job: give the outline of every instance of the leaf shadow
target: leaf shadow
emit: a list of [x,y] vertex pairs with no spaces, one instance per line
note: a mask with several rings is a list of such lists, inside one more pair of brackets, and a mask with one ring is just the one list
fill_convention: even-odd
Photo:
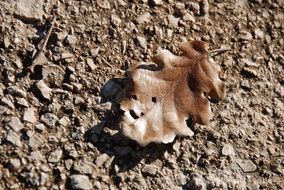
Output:
[[[106,154],[110,157],[114,157],[111,166],[110,170],[115,170],[115,167],[119,168],[119,172],[122,172],[130,170],[140,163],[142,159],[144,164],[149,164],[155,161],[155,160],[163,158],[166,151],[172,151],[172,143],[168,144],[162,144],[152,143],[144,147],[142,147],[135,142],[122,135],[120,131],[114,134],[108,131],[117,131],[118,127],[118,123],[115,117],[118,117],[113,115],[111,116],[106,116],[103,121],[94,126],[85,133],[85,141],[93,143],[94,147],[96,147],[101,154]],[[97,137],[97,142],[92,142],[92,136],[95,134]],[[113,120],[116,120],[115,125],[113,125]],[[103,130],[99,133],[98,135],[98,130]]]

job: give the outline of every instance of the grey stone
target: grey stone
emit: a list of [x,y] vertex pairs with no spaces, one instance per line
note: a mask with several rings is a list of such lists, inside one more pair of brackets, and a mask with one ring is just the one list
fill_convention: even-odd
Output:
[[194,16],[189,13],[187,13],[183,16],[183,20],[186,21],[190,21],[194,23],[195,21],[195,20]]
[[74,98],[74,104],[75,106],[78,105],[82,104],[86,101],[81,97],[77,96]]
[[195,14],[200,14],[200,7],[198,3],[192,2],[188,2],[188,6],[189,10],[193,12]]
[[21,163],[20,159],[16,158],[11,158],[9,161],[8,165],[9,169],[13,170],[17,170],[19,167],[20,169]]
[[67,70],[73,74],[75,73],[75,68],[71,66],[67,66]]
[[254,32],[255,38],[259,39],[263,39],[264,37],[264,32],[259,28],[255,29]]
[[86,63],[92,71],[96,69],[97,67],[95,64],[93,59],[89,58],[87,58]]
[[68,156],[72,157],[73,158],[77,158],[78,156],[78,151],[77,153],[76,149],[71,149],[73,150],[68,151]]
[[49,179],[49,175],[44,172],[40,172],[40,185],[43,186],[44,186]]
[[44,159],[44,157],[39,150],[34,150],[36,151],[31,152],[29,159],[32,161],[43,161]]
[[22,120],[28,122],[32,123],[36,123],[38,121],[36,116],[35,115],[34,109],[30,108],[29,108],[25,111],[24,111],[22,119],[24,119]]
[[250,172],[254,172],[257,168],[257,167],[252,161],[247,159],[248,160],[237,160],[237,163],[239,166],[243,171],[243,172],[247,173]]
[[41,123],[35,126],[36,128],[37,129],[42,132],[43,131],[45,130],[45,125]]
[[19,135],[12,131],[9,131],[7,135],[6,140],[14,145],[19,146],[17,147],[22,147],[22,143]]
[[241,86],[243,89],[247,89],[245,90],[251,89],[251,86],[248,80],[244,80],[242,81],[241,82]]
[[174,149],[178,156],[180,153],[180,149],[181,143],[178,141],[176,141],[173,145],[173,151]]
[[76,83],[72,82],[71,84],[73,85],[73,92],[78,93],[80,93],[83,87],[84,86],[80,83]]
[[28,136],[26,137],[30,138],[34,135],[34,131],[30,130],[26,130],[25,133],[26,135],[24,136]]
[[147,175],[156,176],[157,173],[160,169],[155,165],[147,165],[142,168],[142,172],[146,174]]
[[18,103],[16,104],[22,107],[28,108],[29,106],[29,104],[25,98],[19,98],[16,103]]
[[168,18],[169,24],[173,27],[177,27],[178,25],[178,21],[179,23],[180,18],[177,18],[172,15],[169,15]]
[[147,49],[147,43],[146,38],[145,38],[141,36],[137,36],[136,41],[137,39],[138,44],[144,49],[145,52]]
[[105,102],[107,103],[98,104],[94,106],[94,109],[98,111],[103,111],[101,112],[110,111],[111,110],[112,104],[111,102]]
[[61,149],[57,149],[59,150],[56,150],[50,153],[49,157],[48,158],[48,162],[53,163],[55,163],[60,162],[60,161],[62,157],[63,151]]
[[145,13],[137,17],[135,21],[139,24],[147,23],[151,21],[151,14],[148,12]]
[[[74,106],[73,101],[69,100],[67,100],[63,103],[65,104],[62,106],[63,111],[67,113],[73,113],[75,111],[75,107]],[[75,91],[75,89],[72,90]],[[79,86],[78,88],[80,88]]]
[[47,112],[54,113],[58,113],[61,108],[61,104],[55,99],[53,100],[54,102],[49,104],[45,110]]
[[128,4],[123,0],[118,0],[117,3],[118,1],[118,5],[122,6],[126,6]]
[[[81,24],[77,24],[77,26],[76,24],[74,28],[76,33],[83,34],[85,32],[86,26],[87,25]],[[82,6],[82,9],[86,7]]]
[[132,32],[137,30],[137,29],[136,25],[132,22],[128,22],[124,30],[129,34],[132,33]]
[[11,44],[10,39],[6,36],[5,35],[3,42],[5,48],[7,49],[10,45]]
[[97,157],[95,162],[96,166],[100,167],[101,166],[108,160],[109,160],[110,157],[106,154],[104,154],[106,153],[102,154]]
[[[40,107],[41,106],[41,102],[39,101],[40,100],[35,97],[35,96],[31,96],[29,99],[30,104],[36,107]],[[31,107],[30,105],[29,107]]]
[[43,138],[42,138],[37,135],[33,135],[29,140],[28,142],[28,146],[32,148],[36,149],[42,145],[44,141]]
[[239,39],[245,41],[249,41],[253,39],[253,37],[251,33],[247,31],[241,31],[239,34]]
[[235,154],[233,146],[230,144],[225,144],[222,149],[222,154],[226,156],[234,156]]
[[193,177],[189,182],[187,185],[189,188],[197,190],[206,190],[206,184],[202,178],[200,177]]
[[59,124],[65,127],[69,126],[70,124],[70,120],[67,116],[63,116],[58,122]]
[[176,8],[180,10],[184,10],[185,8],[185,3],[183,2],[176,2],[175,5]]
[[117,26],[115,27],[119,26],[122,21],[117,15],[111,15],[111,23],[115,26]]
[[105,168],[110,169],[111,166],[115,157],[116,156],[112,156],[104,165],[105,165]]
[[58,118],[55,114],[51,113],[46,113],[40,117],[40,121],[49,127],[54,127],[56,124],[58,120]]
[[110,3],[108,2],[110,1],[104,0],[100,1],[99,0],[98,4],[101,8],[106,9],[110,9],[111,7]]
[[39,54],[38,55],[37,60],[36,58],[33,62],[33,65],[40,65],[44,63],[48,62],[48,60],[46,56],[44,55],[46,54],[41,53]]
[[93,186],[89,180],[88,176],[84,175],[81,175],[75,174],[70,176],[70,184],[73,189],[84,190],[89,190],[93,189]]
[[19,69],[23,69],[23,65],[22,60],[18,57],[16,57],[16,58],[13,62],[15,66]]
[[77,43],[77,39],[76,36],[72,35],[68,35],[65,40],[66,44],[69,45],[75,45]]
[[260,184],[256,181],[250,181],[252,182],[248,182],[246,187],[247,189],[248,190],[259,190]]
[[15,15],[22,20],[30,22],[35,21],[41,21],[44,14],[43,6],[44,4],[44,0],[17,0],[16,5]]
[[74,74],[70,74],[69,76],[69,80],[71,83],[76,81],[76,76]]
[[95,49],[91,49],[90,51],[90,55],[94,58],[96,58],[98,56],[100,49],[99,47]]
[[4,106],[0,105],[0,114],[6,113],[10,111],[9,109]]
[[8,93],[12,95],[16,95],[22,97],[26,97],[27,96],[27,92],[23,90],[16,86],[10,86],[6,89]]
[[73,160],[72,159],[69,159],[65,160],[65,168],[68,170],[70,170],[73,164]]
[[53,56],[54,60],[56,61],[65,60],[67,62],[71,62],[73,60],[74,56],[75,55],[69,52],[65,51],[63,52],[62,52],[58,54]]
[[13,103],[9,98],[5,97],[3,97],[0,102],[1,104],[7,106],[9,108],[14,109],[15,107]]
[[73,169],[81,174],[92,174],[94,171],[94,165],[93,163],[88,161],[84,159],[79,159],[81,160],[76,161],[73,166]]
[[154,26],[155,33],[158,38],[161,39],[163,38],[163,32],[162,28],[158,27],[159,26]]
[[201,0],[200,5],[200,15],[205,16],[207,16],[208,18],[209,12],[209,4],[208,0]]
[[23,65],[22,60],[18,57],[16,57],[16,58],[13,62],[15,66],[19,69],[23,69]]
[[187,179],[186,175],[185,175],[181,172],[177,172],[177,174],[175,174],[178,184],[179,185],[185,185],[187,181]]
[[42,97],[48,100],[50,100],[52,91],[52,89],[47,86],[44,82],[45,81],[41,80],[40,81],[36,83],[36,86],[41,93]]
[[75,55],[69,52],[62,52],[60,55],[60,59],[65,60],[63,59],[73,58],[74,56]]
[[24,127],[19,118],[17,117],[11,117],[10,122],[8,124],[13,130],[17,132],[18,131],[19,131],[24,128]]
[[62,31],[64,32],[60,32],[56,33],[57,40],[61,41],[65,40],[68,34],[66,31]]
[[162,0],[149,0],[149,3],[150,1],[153,5],[158,6],[156,5],[161,5],[162,4]]
[[65,145],[64,149],[65,147],[65,151],[69,152],[67,154],[67,155],[73,158],[77,158],[78,154],[73,144],[69,144]]
[[1,97],[4,96],[4,91],[3,91],[5,87],[1,85],[0,86],[0,95]]

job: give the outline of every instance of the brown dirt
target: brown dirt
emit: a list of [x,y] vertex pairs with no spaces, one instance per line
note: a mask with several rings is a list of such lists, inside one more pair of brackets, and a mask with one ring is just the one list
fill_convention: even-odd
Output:
[[[94,1],[80,0],[59,1],[49,0],[5,0],[0,2],[0,117],[1,121],[0,138],[0,189],[63,189],[67,188],[80,189],[261,189],[284,189],[284,101],[284,71],[284,0],[257,0],[225,1],[209,0],[209,13],[203,5],[208,1],[136,0]],[[121,136],[117,127],[119,112],[112,98],[121,86],[113,83],[109,84],[114,93],[109,91],[101,98],[102,88],[110,79],[124,77],[126,71],[135,61],[148,61],[160,46],[178,54],[178,46],[184,39],[200,39],[208,42],[212,50],[223,46],[230,47],[231,51],[213,57],[221,67],[221,78],[226,81],[227,95],[224,101],[212,105],[214,117],[208,126],[195,125],[192,129],[196,135],[189,138],[178,138],[171,144],[152,144],[142,148],[135,143]],[[34,73],[29,73],[27,68],[31,65],[33,56],[40,46],[50,26],[52,15],[56,15],[56,21],[42,58],[38,58]],[[40,86],[40,79],[47,85]],[[36,118],[29,115],[31,109]]]

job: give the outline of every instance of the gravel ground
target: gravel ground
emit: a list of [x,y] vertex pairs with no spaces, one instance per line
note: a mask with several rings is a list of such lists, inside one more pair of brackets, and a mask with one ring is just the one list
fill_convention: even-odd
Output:
[[[284,71],[284,0],[243,0],[239,1],[201,0],[192,1],[184,0],[102,0],[98,1],[80,0],[1,0],[0,5],[0,105],[0,189],[169,189],[284,189]],[[221,78],[226,81],[227,95],[224,101],[211,105],[214,116],[208,126],[195,125],[192,129],[195,133],[193,137],[178,138],[171,144],[151,144],[145,147],[140,147],[134,142],[122,136],[117,126],[119,117],[118,106],[114,102],[114,96],[122,87],[111,79],[124,77],[126,71],[133,63],[149,60],[159,47],[168,49],[176,54],[180,54],[178,47],[181,42],[188,39],[200,39],[209,43],[211,49],[230,47],[231,51],[213,57],[221,67]],[[45,48],[41,51],[48,32],[53,27]],[[52,22],[53,14],[57,19]]]

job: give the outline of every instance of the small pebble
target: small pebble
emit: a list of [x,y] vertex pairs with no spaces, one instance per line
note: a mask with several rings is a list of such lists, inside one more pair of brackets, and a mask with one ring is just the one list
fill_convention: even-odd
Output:
[[56,150],[50,153],[49,157],[48,158],[48,162],[52,163],[56,163],[61,161],[62,156],[63,152],[63,151],[59,149],[57,150]]
[[233,146],[230,144],[225,144],[222,149],[222,154],[226,156],[234,156],[235,154]]
[[19,118],[17,117],[11,117],[10,122],[7,124],[16,132],[22,130],[24,127]]
[[58,120],[58,118],[55,114],[51,113],[47,113],[45,114],[40,117],[40,121],[49,127],[54,127],[56,124]]
[[67,45],[75,45],[77,42],[77,38],[73,35],[69,35],[67,36],[65,41]]
[[257,169],[257,166],[250,160],[237,160],[237,163],[243,171],[244,172],[246,173],[253,172]]
[[41,93],[42,97],[48,100],[50,100],[51,96],[52,89],[47,86],[44,82],[45,81],[41,80],[35,84],[37,85],[36,86]]
[[12,131],[9,131],[7,135],[6,140],[14,145],[19,146],[17,147],[22,147],[22,143],[19,135]]
[[88,176],[84,175],[83,175],[74,174],[70,176],[70,184],[72,188],[72,189],[89,190],[93,189],[93,186],[89,180]]
[[24,119],[22,120],[28,122],[33,123],[37,123],[38,120],[35,114],[35,113],[34,109],[30,108],[29,108],[27,109],[25,110],[27,111],[24,111],[22,119]]

